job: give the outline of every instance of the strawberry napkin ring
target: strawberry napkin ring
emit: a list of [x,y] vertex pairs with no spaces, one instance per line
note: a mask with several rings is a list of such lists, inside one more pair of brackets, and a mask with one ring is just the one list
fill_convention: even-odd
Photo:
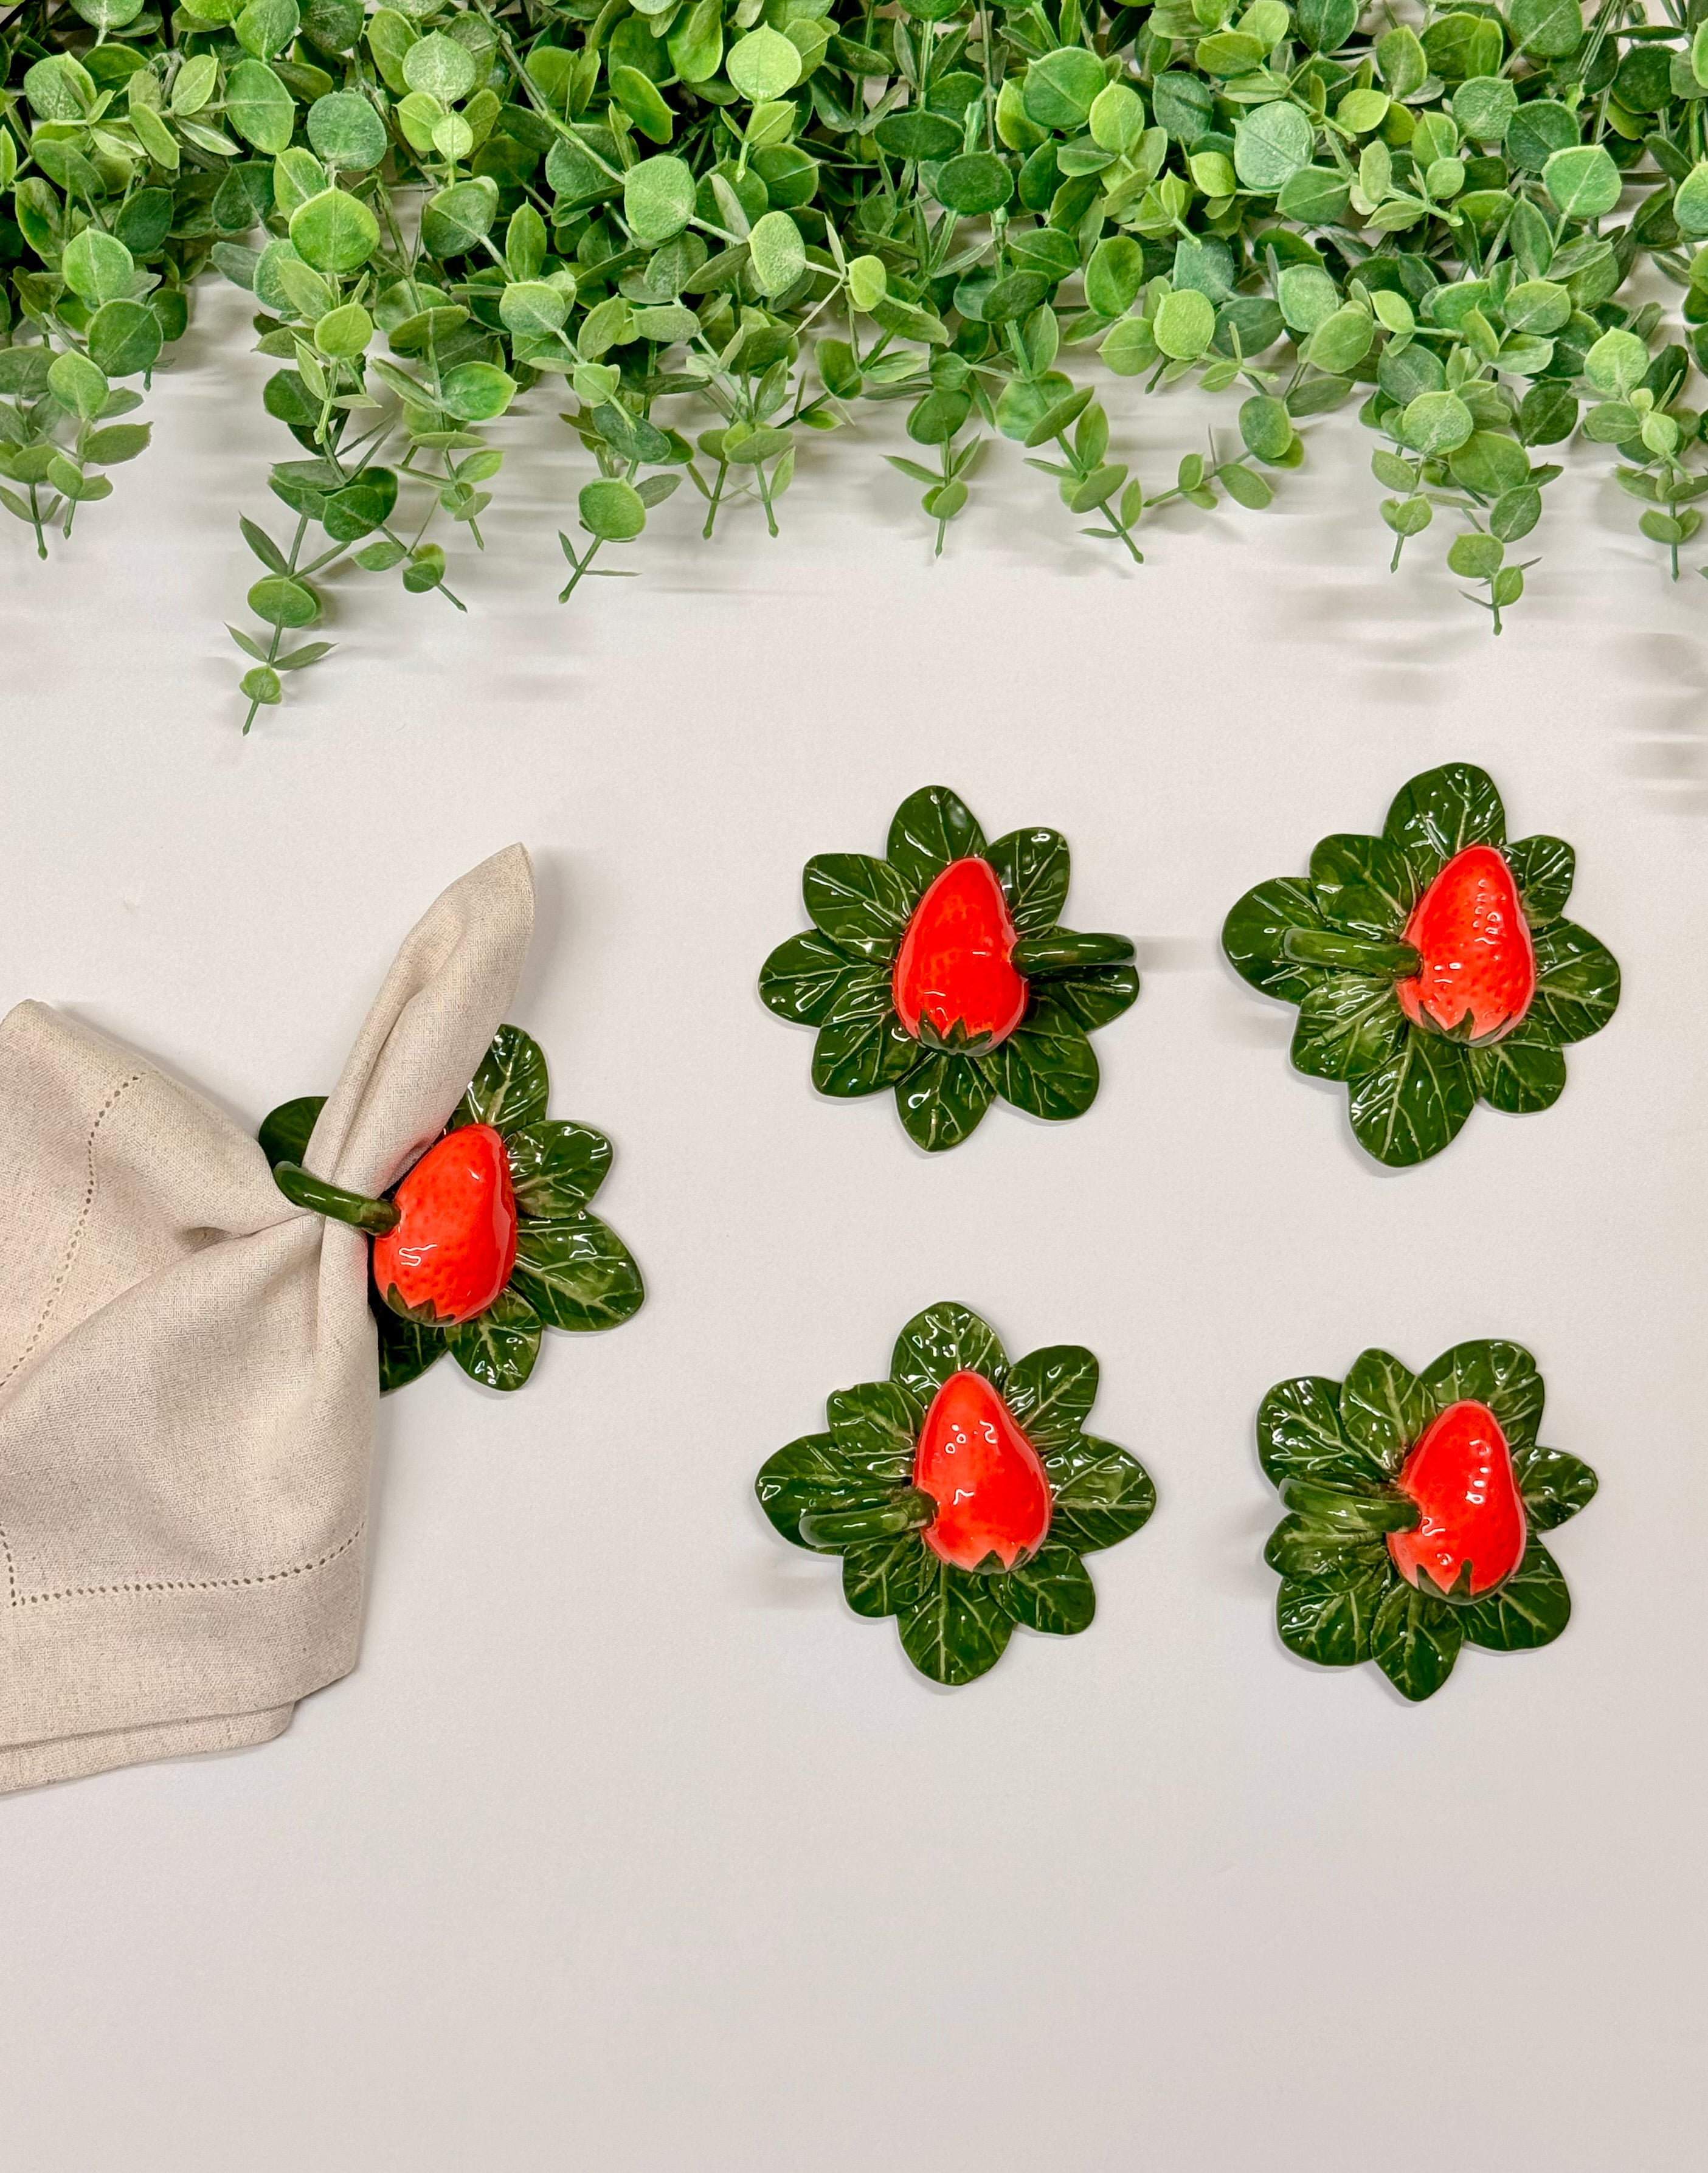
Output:
[[470,1377],[494,1389],[517,1389],[530,1378],[546,1326],[574,1332],[609,1329],[633,1315],[644,1299],[641,1271],[615,1232],[587,1210],[612,1165],[610,1141],[585,1124],[546,1119],[550,1082],[543,1051],[519,1027],[502,1026],[446,1128],[385,1197],[375,1200],[327,1183],[301,1166],[325,1097],[301,1097],[272,1111],[258,1135],[280,1189],[296,1205],[351,1224],[372,1236],[369,1302],[378,1326],[381,1393],[414,1379],[448,1350]]
[[1067,841],[1051,829],[1015,831],[988,844],[976,819],[952,791],[933,786],[907,798],[891,824],[886,859],[854,853],[816,855],[806,866],[802,889],[813,932],[790,937],[768,957],[758,980],[762,1001],[780,1017],[819,1029],[811,1076],[819,1092],[845,1098],[894,1088],[902,1124],[917,1145],[932,1152],[956,1146],[973,1132],[997,1095],[1037,1117],[1060,1121],[1083,1114],[1097,1093],[1099,1070],[1087,1034],[1124,1012],[1139,993],[1132,942],[1118,936],[1075,933],[1059,925],[1070,876]]
[[908,1321],[896,1344],[889,1378],[832,1394],[827,1401],[830,1431],[804,1437],[776,1453],[759,1471],[755,1491],[767,1517],[786,1540],[809,1550],[842,1556],[844,1597],[858,1615],[899,1616],[902,1647],[916,1669],[940,1685],[961,1685],[987,1672],[1002,1655],[1015,1625],[1061,1636],[1085,1630],[1095,1613],[1095,1591],[1080,1556],[1118,1544],[1144,1526],[1156,1505],[1151,1480],[1129,1453],[1084,1432],[1098,1384],[1098,1360],[1080,1346],[1046,1347],[1009,1364],[994,1331],[963,1305],[942,1302]]
[[1281,1640],[1302,1658],[1335,1668],[1373,1659],[1406,1699],[1425,1700],[1447,1681],[1463,1643],[1511,1652],[1548,1645],[1566,1627],[1571,1604],[1564,1577],[1538,1535],[1573,1517],[1597,1492],[1596,1474],[1576,1457],[1538,1445],[1544,1388],[1531,1354],[1511,1341],[1473,1341],[1456,1345],[1416,1377],[1385,1351],[1365,1351],[1343,1383],[1312,1376],[1280,1383],[1264,1399],[1256,1423],[1259,1459],[1290,1511],[1266,1545],[1265,1561],[1281,1575],[1276,1616]]
[[1450,1144],[1479,1099],[1517,1115],[1550,1108],[1566,1084],[1564,1045],[1591,1037],[1611,1019],[1619,997],[1619,969],[1609,951],[1563,914],[1576,869],[1572,847],[1542,835],[1508,843],[1501,795],[1482,768],[1455,763],[1412,779],[1392,803],[1381,837],[1342,834],[1325,838],[1312,853],[1308,879],[1280,878],[1251,890],[1229,913],[1221,939],[1231,963],[1254,987],[1301,1007],[1290,1054],[1296,1070],[1349,1084],[1352,1130],[1367,1152],[1390,1167],[1420,1163]]

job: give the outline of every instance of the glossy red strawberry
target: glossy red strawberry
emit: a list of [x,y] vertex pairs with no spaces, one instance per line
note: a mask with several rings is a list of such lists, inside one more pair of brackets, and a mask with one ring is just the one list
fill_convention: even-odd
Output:
[[1517,1569],[1526,1549],[1526,1516],[1506,1437],[1494,1413],[1482,1402],[1465,1400],[1450,1406],[1434,1421],[1408,1455],[1397,1484],[1419,1506],[1423,1514],[1418,1526],[1409,1532],[1389,1534],[1387,1544],[1395,1565],[1409,1583],[1417,1585],[1421,1569],[1441,1591],[1451,1591],[1468,1563],[1470,1593],[1476,1597],[1493,1588]]
[[925,1543],[943,1560],[962,1569],[973,1570],[994,1553],[1005,1570],[1037,1550],[1049,1529],[1052,1496],[1038,1455],[990,1383],[978,1373],[963,1370],[952,1375],[938,1391],[928,1411],[916,1450],[913,1483],[938,1503],[936,1518],[922,1533]]
[[1499,1038],[1522,1019],[1535,993],[1536,971],[1530,932],[1506,857],[1490,844],[1468,846],[1447,863],[1416,903],[1404,938],[1421,955],[1418,973],[1398,981],[1396,991],[1403,1008],[1414,1022],[1455,1030],[1468,1018],[1470,1039],[1483,1043]]
[[896,960],[892,979],[894,1006],[908,1032],[919,1038],[923,1027],[941,1039],[956,1028],[981,1046],[995,1045],[1012,1033],[1026,1015],[1029,984],[1010,962],[1016,935],[999,881],[989,861],[973,856],[952,863],[933,881],[912,914]]
[[373,1266],[377,1287],[395,1309],[445,1326],[468,1320],[490,1306],[509,1281],[516,1255],[518,1221],[506,1150],[498,1130],[482,1124],[455,1129],[428,1151],[396,1189],[393,1197],[400,1218],[394,1227],[374,1240]]

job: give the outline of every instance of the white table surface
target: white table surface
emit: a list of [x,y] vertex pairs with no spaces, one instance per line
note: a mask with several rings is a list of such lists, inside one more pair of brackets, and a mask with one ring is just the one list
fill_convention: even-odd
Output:
[[[1659,2173],[1700,2165],[1704,1585],[1703,1238],[1708,594],[1665,583],[1599,453],[1551,492],[1533,592],[1497,643],[1425,546],[1390,580],[1362,431],[1331,418],[1269,515],[1161,515],[1140,571],[1102,555],[1005,446],[941,563],[874,427],[804,459],[777,544],[749,515],[704,549],[685,491],[615,580],[558,611],[556,536],[588,464],[543,397],[499,433],[537,461],[500,479],[486,560],[458,571],[469,617],[377,585],[331,630],[347,645],[242,741],[224,633],[251,574],[234,520],[267,508],[261,360],[237,353],[241,297],[214,294],[151,403],[158,443],[46,569],[6,534],[0,1001],[36,995],[136,1042],[244,1116],[329,1083],[399,937],[445,882],[516,837],[536,855],[541,922],[517,1015],[551,1053],[554,1105],[617,1140],[605,1208],[649,1274],[646,1310],[612,1336],[550,1340],[533,1387],[503,1401],[445,1367],[385,1406],[362,1664],[260,1751],[117,1773],[0,1805],[0,2149],[19,2169],[589,2169],[589,2173],[1032,2173],[1032,2168]],[[1455,757],[1493,771],[1514,827],[1575,841],[1577,915],[1622,959],[1625,999],[1547,1116],[1477,1114],[1439,1161],[1384,1175],[1351,1145],[1344,1092],[1289,1071],[1290,1013],[1240,984],[1215,946],[1227,905],[1334,829],[1373,829],[1407,776]],[[939,1694],[757,1512],[752,1474],[840,1386],[881,1375],[901,1323],[944,1296],[985,1311],[1014,1349],[1081,1340],[1104,1361],[1097,1427],[1145,1459],[1161,1500],[1145,1534],[1094,1562],[1099,1619],[1078,1641],[1017,1637],[991,1678]],[[1383,1343],[1418,1367],[1457,1339],[1523,1340],[1548,1380],[1547,1437],[1598,1467],[1602,1495],[1559,1539],[1576,1617],[1544,1653],[1465,1657],[1429,1706],[1284,1653],[1260,1546],[1278,1512],[1251,1440],[1264,1388]],[[1052,1130],[999,1107],[967,1147],[930,1161],[907,1146],[889,1099],[836,1105],[809,1091],[810,1036],[770,1018],[752,986],[766,951],[800,925],[799,869],[818,849],[880,850],[896,802],[927,781],[956,787],[991,831],[1050,822],[1073,843],[1072,922],[1134,934],[1146,982],[1136,1009],[1098,1038],[1105,1086],[1086,1119]],[[1158,487],[1195,437],[1190,404],[1114,390],[1117,446]]]

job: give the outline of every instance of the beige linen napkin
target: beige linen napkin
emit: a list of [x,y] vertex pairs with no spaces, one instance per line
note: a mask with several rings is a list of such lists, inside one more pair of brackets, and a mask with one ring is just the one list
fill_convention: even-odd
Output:
[[[363,1234],[293,1206],[277,1189],[256,1139],[133,1052],[35,1002],[0,1021],[0,1793],[142,1761],[259,1743],[284,1730],[297,1700],[347,1674],[357,1659],[377,1369]],[[531,930],[534,895],[527,854],[517,845],[488,860],[445,892],[406,940],[315,1128],[304,1162],[316,1174],[370,1195],[391,1184],[446,1122],[511,1002]]]

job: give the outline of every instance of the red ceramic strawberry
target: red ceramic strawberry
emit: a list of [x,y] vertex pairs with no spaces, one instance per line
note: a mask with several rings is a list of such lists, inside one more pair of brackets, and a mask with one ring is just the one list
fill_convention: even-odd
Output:
[[1398,1490],[1419,1505],[1422,1519],[1414,1529],[1387,1534],[1387,1549],[1402,1575],[1415,1587],[1425,1572],[1441,1593],[1453,1592],[1467,1571],[1470,1596],[1477,1598],[1511,1576],[1524,1556],[1528,1523],[1506,1435],[1493,1411],[1479,1401],[1464,1400],[1452,1405],[1435,1419],[1409,1453],[1396,1481]]
[[381,1393],[404,1385],[448,1351],[474,1379],[494,1389],[516,1389],[530,1378],[545,1327],[581,1332],[611,1327],[631,1316],[644,1298],[640,1271],[615,1232],[588,1209],[612,1160],[609,1140],[587,1126],[546,1117],[550,1081],[543,1051],[519,1027],[502,1026],[448,1125],[385,1198],[372,1198],[317,1177],[304,1167],[326,1098],[302,1096],[270,1113],[259,1136],[279,1188],[295,1205],[349,1224],[372,1237],[369,1306],[375,1320]]
[[1506,857],[1491,844],[1468,846],[1447,862],[1420,897],[1404,930],[1404,940],[1420,955],[1417,973],[1398,982],[1396,992],[1406,1016],[1417,1024],[1437,1026],[1480,1046],[1496,1040],[1518,1023],[1528,1009],[1536,989],[1536,965],[1531,935]]
[[389,1305],[408,1318],[445,1327],[471,1319],[490,1306],[509,1280],[517,1252],[518,1218],[504,1141],[493,1126],[477,1124],[462,1126],[443,1137],[409,1172],[392,1196],[400,1217],[393,1228],[375,1238],[373,1251],[374,1281]]
[[909,919],[893,968],[892,985],[894,1005],[903,1026],[918,1039],[925,1033],[940,1040],[954,1038],[961,1046],[994,1047],[1011,1035],[1026,1014],[1030,986],[1010,962],[1017,936],[1003,890],[989,860],[977,856],[956,860],[932,881]]
[[921,1534],[926,1545],[942,1560],[963,1570],[974,1570],[994,1555],[1005,1572],[1037,1550],[1049,1531],[1052,1494],[1040,1459],[993,1384],[980,1373],[964,1369],[953,1374],[938,1390],[927,1412],[914,1453],[913,1485],[937,1502],[937,1515]]
[[886,858],[840,852],[814,856],[803,872],[803,897],[814,928],[778,946],[760,972],[760,996],[778,1016],[819,1029],[811,1070],[814,1086],[827,1096],[856,1097],[892,1088],[907,1134],[927,1151],[943,1151],[967,1139],[997,1097],[1046,1121],[1070,1120],[1089,1108],[1098,1089],[1099,1069],[1088,1035],[1123,1012],[1138,992],[1131,941],[1119,936],[1071,930],[1059,923],[1070,882],[1067,842],[1048,828],[1018,829],[989,841],[967,806],[944,787],[926,787],[904,800],[891,823]]

